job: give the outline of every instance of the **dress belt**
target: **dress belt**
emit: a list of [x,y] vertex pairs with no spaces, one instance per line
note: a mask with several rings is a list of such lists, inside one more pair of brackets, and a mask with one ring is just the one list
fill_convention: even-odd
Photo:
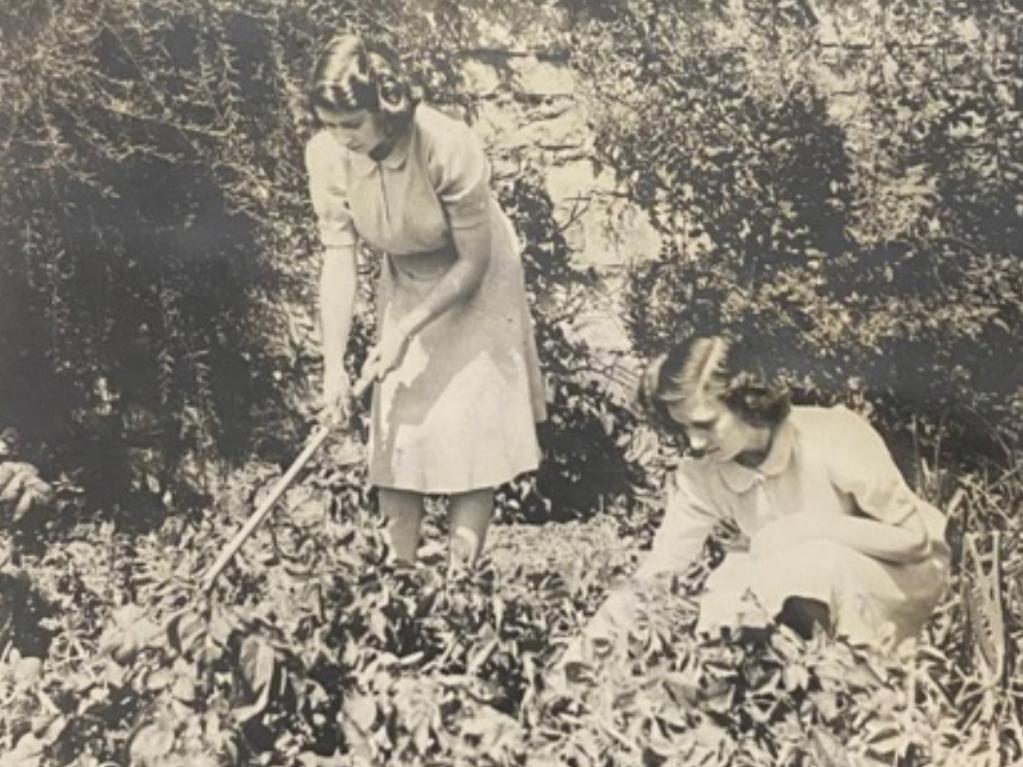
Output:
[[457,259],[457,255],[452,245],[447,245],[435,250],[403,254],[390,254],[390,260],[393,268],[403,276],[414,281],[428,281],[437,279],[447,272]]

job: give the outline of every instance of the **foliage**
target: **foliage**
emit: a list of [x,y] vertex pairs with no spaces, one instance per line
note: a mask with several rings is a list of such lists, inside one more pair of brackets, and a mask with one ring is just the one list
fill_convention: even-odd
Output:
[[5,7],[0,24],[3,33],[4,159],[0,169],[3,257],[0,267],[0,371],[0,420],[17,426],[34,443],[44,441],[64,466],[88,462],[90,488],[167,490],[189,458],[236,457],[290,426],[282,398],[309,374],[310,361],[283,309],[282,300],[308,297],[314,248],[301,167],[302,110],[290,108],[316,42],[338,27],[386,25],[395,41],[411,41],[410,66],[442,98],[457,79],[448,31],[455,18],[434,17],[444,4],[404,13],[399,4],[247,3],[242,5],[170,0],[139,9],[132,3],[55,3],[25,0]]
[[[158,531],[129,537],[109,523],[83,524],[42,553],[18,548],[14,562],[33,601],[46,609],[16,615],[25,636],[5,644],[0,657],[0,752],[6,765],[201,764],[327,765],[342,757],[350,764],[470,765],[853,764],[1010,764],[1023,755],[1019,700],[1020,591],[1006,589],[1011,662],[1005,681],[991,680],[971,659],[960,592],[954,587],[931,621],[922,644],[898,657],[818,636],[808,642],[781,628],[750,637],[693,638],[693,596],[713,559],[638,594],[640,617],[612,643],[599,645],[586,663],[557,669],[560,650],[633,563],[636,551],[607,517],[563,524],[495,527],[488,557],[476,573],[446,572],[444,539],[431,520],[419,567],[391,567],[361,489],[361,468],[342,473],[329,453],[287,495],[276,515],[248,542],[208,598],[199,593],[199,578],[251,505],[278,474],[272,466],[253,466],[233,477],[218,509],[200,521],[171,516]],[[954,524],[1003,531],[1005,573],[1017,573],[1021,562],[1019,511],[1023,496],[1018,474],[962,477],[962,500],[951,510]],[[640,514],[633,524],[650,526],[653,520]]]
[[545,374],[548,418],[537,427],[544,457],[537,475],[502,488],[501,503],[510,518],[529,521],[562,520],[594,513],[608,500],[628,496],[646,480],[637,464],[628,460],[626,451],[636,425],[632,412],[612,393],[608,379],[600,374],[599,355],[569,332],[574,316],[589,298],[597,282],[596,276],[571,266],[571,251],[553,213],[553,204],[536,174],[520,174],[499,189],[501,205],[514,222],[523,246],[523,261],[541,367]]
[[565,4],[576,13],[574,62],[592,92],[596,160],[613,168],[625,193],[646,209],[665,239],[658,258],[635,269],[630,295],[630,328],[637,347],[653,352],[677,336],[726,330],[757,347],[810,398],[867,398],[893,430],[916,416],[950,428],[962,453],[1001,452],[1018,438],[1021,375],[1019,350],[1023,280],[1018,248],[1023,218],[1020,94],[1023,72],[1015,54],[1021,21],[1018,5],[996,2],[774,3],[757,0],[676,4],[620,0],[589,14],[586,4]]

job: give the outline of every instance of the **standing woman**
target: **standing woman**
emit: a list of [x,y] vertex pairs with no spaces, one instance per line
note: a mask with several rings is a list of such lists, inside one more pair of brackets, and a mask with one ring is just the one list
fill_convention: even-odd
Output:
[[390,57],[367,46],[359,36],[344,34],[329,41],[314,65],[308,91],[309,104],[320,128],[306,145],[306,165],[324,253],[320,289],[325,401],[332,416],[341,417],[351,386],[343,365],[356,295],[356,255],[360,240],[385,255],[377,288],[378,342],[365,363],[378,379],[373,396],[368,479],[377,487],[394,557],[406,561],[415,560],[426,494],[450,495],[450,543],[453,562],[472,564],[480,553],[493,511],[495,487],[538,466],[540,453],[534,424],[546,416],[541,377],[526,299],[523,272],[516,235],[490,189],[490,168],[479,140],[468,126],[416,101]]

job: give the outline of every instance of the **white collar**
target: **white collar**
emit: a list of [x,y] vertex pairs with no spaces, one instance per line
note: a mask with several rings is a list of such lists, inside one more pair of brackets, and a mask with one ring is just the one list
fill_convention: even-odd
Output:
[[386,156],[378,161],[364,153],[357,153],[344,150],[351,168],[360,175],[367,176],[371,174],[381,166],[393,170],[403,167],[409,155],[412,141],[413,126],[409,125]]
[[769,451],[763,462],[754,468],[748,468],[732,460],[720,466],[718,471],[726,485],[734,492],[743,493],[747,491],[755,484],[764,478],[779,475],[787,469],[791,461],[796,441],[796,430],[789,417],[776,429]]

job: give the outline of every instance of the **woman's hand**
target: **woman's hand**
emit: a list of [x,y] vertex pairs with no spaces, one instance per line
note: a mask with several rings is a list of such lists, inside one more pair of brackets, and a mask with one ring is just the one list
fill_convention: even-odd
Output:
[[371,350],[362,368],[362,376],[366,375],[368,371],[372,371],[375,378],[381,380],[390,372],[400,365],[407,351],[411,337],[411,333],[401,327],[395,327],[392,331],[386,334],[383,340]]
[[320,421],[327,425],[335,425],[343,423],[347,419],[351,393],[351,385],[348,375],[339,365],[337,370],[327,370],[324,376],[322,409],[320,415]]
[[29,512],[52,502],[54,498],[54,490],[52,486],[40,478],[38,470],[34,465],[21,461],[0,462],[0,514],[6,515],[11,512],[10,521],[17,522]]

